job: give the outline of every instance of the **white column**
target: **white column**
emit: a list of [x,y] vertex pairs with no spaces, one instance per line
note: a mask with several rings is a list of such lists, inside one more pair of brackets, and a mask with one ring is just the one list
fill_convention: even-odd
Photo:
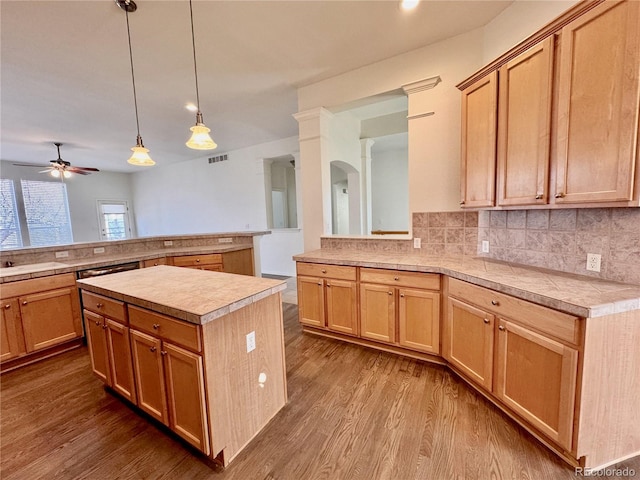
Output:
[[320,248],[320,236],[331,234],[331,202],[330,169],[328,155],[328,140],[329,124],[333,115],[327,110],[321,107],[294,114],[294,118],[299,122],[300,159],[300,177],[301,181],[300,196],[302,200],[302,215],[304,246],[305,252]]
[[361,145],[361,175],[363,188],[362,189],[362,206],[363,204],[362,233],[365,235],[370,235],[372,227],[372,203],[371,160],[371,149],[375,141],[369,138],[360,139]]

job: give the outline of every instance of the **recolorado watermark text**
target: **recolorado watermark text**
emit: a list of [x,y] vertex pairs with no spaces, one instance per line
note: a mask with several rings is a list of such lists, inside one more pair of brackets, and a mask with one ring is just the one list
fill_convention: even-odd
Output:
[[591,477],[611,477],[630,478],[636,476],[636,471],[632,468],[627,467],[625,468],[613,468],[613,467],[598,469],[592,469],[580,467],[576,467],[574,472],[576,476]]

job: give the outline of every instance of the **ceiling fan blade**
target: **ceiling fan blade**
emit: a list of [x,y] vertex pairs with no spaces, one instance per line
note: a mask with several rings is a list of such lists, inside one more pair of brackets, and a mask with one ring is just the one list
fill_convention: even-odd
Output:
[[68,169],[83,170],[83,171],[94,172],[99,172],[99,169],[91,167],[81,167],[71,166],[73,167],[68,167]]
[[82,170],[81,170],[75,167],[70,167],[64,170],[73,173],[83,175],[88,175],[92,173],[90,172]]
[[45,167],[49,167],[49,165],[35,164],[16,163],[14,163],[11,165],[17,166],[36,167],[41,168]]

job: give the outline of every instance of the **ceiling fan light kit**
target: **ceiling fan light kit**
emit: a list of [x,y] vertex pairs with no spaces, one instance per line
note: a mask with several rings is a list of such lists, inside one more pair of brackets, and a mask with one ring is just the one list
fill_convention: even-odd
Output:
[[197,109],[196,120],[196,125],[190,128],[192,134],[190,138],[186,143],[186,146],[192,149],[201,150],[214,150],[217,146],[209,134],[210,130],[204,123],[202,114],[200,110],[198,81],[196,55],[194,28],[192,4],[192,0],[189,0],[191,29],[194,65],[194,70],[196,93],[196,105]]
[[55,142],[54,144],[57,148],[58,158],[54,160],[51,160],[49,165],[26,164],[14,163],[13,165],[19,166],[36,167],[40,168],[47,167],[46,169],[39,172],[40,173],[48,173],[55,178],[60,178],[62,181],[65,178],[71,178],[73,173],[84,175],[87,175],[93,172],[99,172],[99,169],[91,167],[76,167],[71,165],[71,163],[61,159],[60,148],[63,144],[59,142]]

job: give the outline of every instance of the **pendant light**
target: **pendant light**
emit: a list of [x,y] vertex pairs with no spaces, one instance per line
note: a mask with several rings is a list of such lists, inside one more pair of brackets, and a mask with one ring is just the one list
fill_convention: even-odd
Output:
[[128,163],[137,166],[153,166],[155,163],[148,154],[149,150],[144,147],[140,133],[136,92],[133,61],[128,13],[137,11],[137,6],[133,0],[115,0],[118,6],[125,11],[127,28],[130,62],[132,79],[134,103],[137,131],[136,145],[130,149],[134,152],[128,160]]
[[186,146],[192,149],[201,150],[213,150],[218,146],[209,135],[210,129],[203,124],[203,117],[200,109],[197,68],[195,42],[193,16],[192,5],[192,0],[189,0],[191,27],[193,52],[196,95],[196,104],[197,108],[196,121],[196,125],[190,128],[192,134],[190,138],[186,143]]

